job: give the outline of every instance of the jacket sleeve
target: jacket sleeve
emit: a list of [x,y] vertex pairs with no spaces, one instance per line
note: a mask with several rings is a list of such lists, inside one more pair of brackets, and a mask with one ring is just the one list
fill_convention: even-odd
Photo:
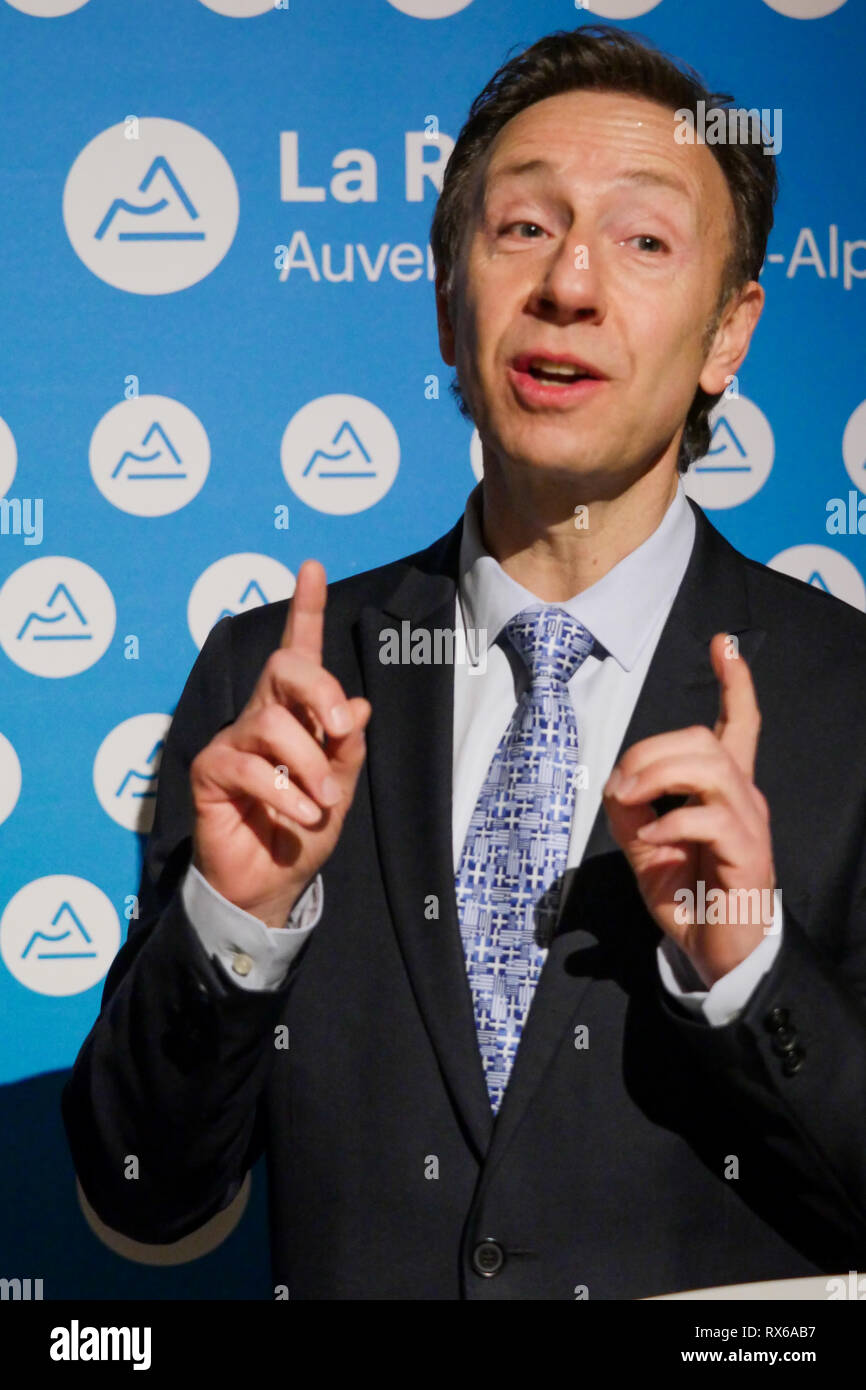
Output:
[[735,1021],[716,1029],[686,1016],[661,990],[661,1004],[686,1047],[692,1050],[730,1119],[730,1137],[747,1132],[755,1137],[755,1160],[763,1165],[762,1193],[778,1203],[779,1224],[802,1233],[819,1264],[826,1269],[864,1267],[866,1255],[866,841],[862,838],[860,854],[846,894],[847,910],[840,922],[822,924],[820,945],[785,906],[785,927],[778,955]]
[[188,773],[193,756],[223,727],[235,720],[231,665],[231,618],[222,619],[212,630],[187,680],[163,748],[153,828],[147,842],[138,897],[138,918],[130,921],[127,939],[110,968],[103,991],[100,1013],[80,1050],[62,1096],[63,1119],[77,1173],[88,1200],[106,1225],[135,1240],[169,1244],[196,1229],[232,1200],[263,1146],[257,1107],[275,1054],[275,1030],[294,977],[295,962],[281,988],[265,991],[242,990],[205,950],[184,909],[180,888],[190,858],[193,815]]

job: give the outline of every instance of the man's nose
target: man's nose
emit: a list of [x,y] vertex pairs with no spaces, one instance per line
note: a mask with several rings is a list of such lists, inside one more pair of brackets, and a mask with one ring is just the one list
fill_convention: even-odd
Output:
[[558,248],[551,253],[539,281],[535,296],[539,307],[548,311],[552,308],[565,317],[603,317],[604,307],[601,267],[595,246],[588,240],[582,240],[578,233],[563,238]]

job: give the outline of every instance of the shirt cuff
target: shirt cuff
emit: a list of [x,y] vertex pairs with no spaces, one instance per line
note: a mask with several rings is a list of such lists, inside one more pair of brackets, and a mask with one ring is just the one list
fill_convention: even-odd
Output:
[[284,983],[289,967],[320,918],[323,904],[323,888],[321,875],[317,875],[298,900],[283,928],[269,928],[258,918],[233,904],[217,891],[191,863],[181,886],[182,902],[188,918],[209,956],[217,957],[235,984],[244,989],[275,991]]
[[657,948],[657,963],[662,982],[667,992],[690,1013],[703,1018],[712,1026],[723,1026],[735,1020],[745,1007],[758,982],[769,970],[774,962],[782,941],[783,923],[781,891],[774,892],[774,909],[772,925],[766,928],[764,938],[741,962],[720,978],[707,991],[688,958],[670,937],[665,936]]

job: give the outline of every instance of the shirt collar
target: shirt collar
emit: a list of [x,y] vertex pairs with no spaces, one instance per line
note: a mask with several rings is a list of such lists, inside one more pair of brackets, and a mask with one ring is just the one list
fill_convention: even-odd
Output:
[[[632,669],[664,609],[670,606],[688,563],[697,526],[680,478],[675,495],[656,530],[593,585],[558,605],[584,625],[603,648],[627,671]],[[481,506],[483,483],[479,482],[466,501],[459,556],[458,591],[464,628],[487,635],[482,645],[489,649],[506,623],[524,608],[548,605],[509,576],[486,548],[482,539]],[[478,654],[478,641],[469,644],[469,654]],[[469,655],[473,665],[478,655]]]

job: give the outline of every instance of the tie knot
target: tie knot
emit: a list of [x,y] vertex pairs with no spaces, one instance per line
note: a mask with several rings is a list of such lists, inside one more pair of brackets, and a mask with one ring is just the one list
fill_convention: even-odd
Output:
[[533,682],[540,678],[547,678],[565,683],[569,681],[591,650],[594,640],[592,635],[581,623],[562,608],[547,607],[526,609],[516,615],[504,626],[507,636],[526,664]]

